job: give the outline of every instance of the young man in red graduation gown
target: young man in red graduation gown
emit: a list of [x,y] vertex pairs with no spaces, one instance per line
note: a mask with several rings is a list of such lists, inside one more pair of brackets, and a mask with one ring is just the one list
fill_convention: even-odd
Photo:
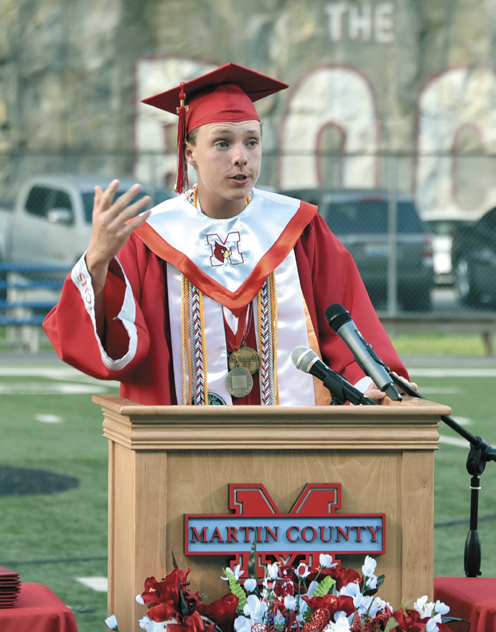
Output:
[[[149,198],[130,204],[140,187],[136,185],[113,203],[118,181],[114,181],[105,192],[96,186],[91,240],[87,251],[66,280],[59,303],[48,315],[43,326],[61,359],[96,378],[121,380],[121,395],[142,404],[227,404],[308,405],[329,403],[329,393],[313,377],[296,369],[290,355],[297,346],[311,347],[325,363],[354,384],[367,381],[347,347],[325,322],[324,309],[335,302],[348,309],[361,332],[385,363],[402,376],[408,376],[378,319],[351,256],[330,231],[313,205],[255,188],[263,158],[261,124],[253,102],[288,86],[233,63],[148,99],[144,103],[179,114],[177,191],[182,194],[136,217]],[[186,173],[187,163],[196,169],[198,183],[188,190]],[[367,394],[377,400],[385,396],[369,382]]]

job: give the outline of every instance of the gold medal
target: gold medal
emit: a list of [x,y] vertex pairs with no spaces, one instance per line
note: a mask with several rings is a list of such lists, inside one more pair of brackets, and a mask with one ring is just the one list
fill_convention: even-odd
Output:
[[234,369],[240,367],[248,371],[252,375],[259,369],[260,361],[258,353],[252,348],[243,344],[240,348],[230,353],[228,361],[229,369]]
[[234,397],[243,397],[249,394],[253,387],[253,379],[249,371],[239,366],[229,371],[225,382],[227,391]]

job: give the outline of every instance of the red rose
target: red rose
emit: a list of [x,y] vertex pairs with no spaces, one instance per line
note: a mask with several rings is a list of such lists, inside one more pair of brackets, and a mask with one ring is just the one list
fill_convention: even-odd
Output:
[[237,615],[237,610],[239,599],[230,592],[221,598],[216,600],[210,604],[200,604],[197,609],[197,612],[201,615],[206,617],[215,623],[225,632],[233,632],[234,626],[234,621]]
[[330,607],[331,620],[334,620],[334,614],[339,611],[343,611],[346,612],[346,615],[349,616],[355,612],[355,609],[352,597],[344,595],[339,595],[336,600]]
[[306,596],[302,596],[302,598],[308,605],[313,613],[320,609],[326,609],[330,612],[331,610],[334,611],[333,605],[337,600],[336,596],[329,594],[319,597],[314,597],[310,598]]
[[410,609],[405,609],[394,612],[393,615],[396,620],[399,624],[397,628],[398,632],[418,632],[424,630],[428,619],[422,620],[420,613],[418,611]]
[[354,569],[338,568],[335,575],[336,583],[336,588],[339,593],[340,589],[350,583],[356,583],[361,586],[362,579],[358,573]]
[[214,632],[215,624],[206,624],[197,611],[192,614],[184,617],[180,623],[174,624],[168,624],[167,628],[172,632]]

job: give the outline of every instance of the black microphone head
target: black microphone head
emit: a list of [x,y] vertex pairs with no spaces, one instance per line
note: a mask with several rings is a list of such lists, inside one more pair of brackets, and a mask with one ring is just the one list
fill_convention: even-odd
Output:
[[318,355],[311,349],[303,346],[300,346],[295,348],[291,354],[291,359],[296,368],[307,373],[309,373],[310,368],[314,363],[316,359],[319,359]]
[[336,332],[340,329],[341,326],[348,322],[352,321],[351,315],[342,305],[338,303],[334,303],[327,307],[324,312],[326,320],[331,328]]

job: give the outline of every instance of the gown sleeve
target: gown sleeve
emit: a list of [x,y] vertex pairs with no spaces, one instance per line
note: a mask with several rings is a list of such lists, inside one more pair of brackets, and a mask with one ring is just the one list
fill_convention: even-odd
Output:
[[295,247],[302,288],[316,334],[318,338],[323,360],[329,367],[343,375],[350,383],[356,384],[364,375],[347,346],[336,333],[331,330],[324,316],[325,308],[334,303],[339,303],[349,311],[355,323],[366,341],[371,344],[379,357],[394,371],[408,379],[408,374],[386,333],[376,313],[352,256],[331,231],[321,216],[317,214],[307,227]]
[[146,269],[145,253],[140,251],[137,239],[130,239],[124,248],[110,264],[104,292],[105,323],[103,341],[97,335],[94,305],[95,297],[84,255],[65,280],[59,302],[48,314],[43,324],[44,329],[60,358],[76,368],[96,378],[103,379],[123,380],[141,364],[148,353],[150,345],[149,330],[138,300],[142,290],[142,282]]

